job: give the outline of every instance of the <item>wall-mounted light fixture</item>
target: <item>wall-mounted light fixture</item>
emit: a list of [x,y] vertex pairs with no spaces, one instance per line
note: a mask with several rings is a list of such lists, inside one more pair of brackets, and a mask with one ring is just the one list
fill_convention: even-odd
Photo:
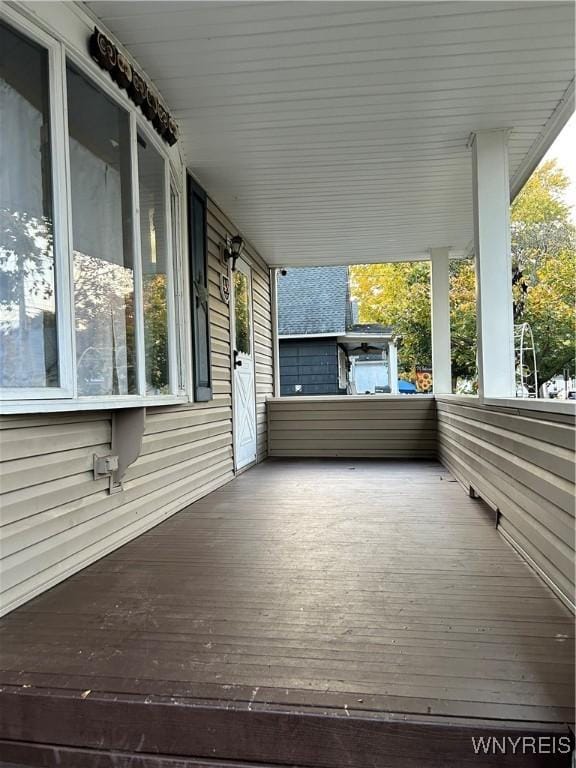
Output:
[[224,263],[231,262],[232,271],[235,271],[237,259],[241,256],[244,249],[244,243],[243,238],[239,235],[231,236],[227,234],[225,242],[222,245],[222,258]]

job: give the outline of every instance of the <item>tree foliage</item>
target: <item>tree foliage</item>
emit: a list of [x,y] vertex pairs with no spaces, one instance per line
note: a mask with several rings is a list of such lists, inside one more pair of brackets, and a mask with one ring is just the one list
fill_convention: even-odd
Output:
[[[511,206],[511,228],[513,267],[519,278],[514,287],[514,296],[517,306],[517,322],[530,322],[535,339],[539,380],[545,382],[568,366],[574,372],[574,341],[576,329],[574,307],[576,296],[576,232],[570,218],[570,207],[563,198],[570,180],[553,159],[539,166]],[[412,379],[416,365],[431,365],[431,338],[429,265],[425,262],[361,265],[350,268],[352,296],[358,301],[360,322],[390,324],[402,340],[399,362],[401,376]],[[476,378],[476,293],[474,261],[460,260],[450,264],[450,286],[453,377],[475,382]]]
[[167,302],[167,282],[166,275],[161,273],[144,276],[143,284],[143,302],[145,330],[144,335],[147,390],[149,394],[162,394],[169,391],[169,358],[168,335]]
[[378,323],[392,327],[402,339],[402,349],[399,359],[399,374],[401,378],[413,378],[415,365],[431,365],[430,318],[430,271],[428,262],[364,265],[351,267],[351,293],[358,301],[359,323]]
[[[576,228],[570,219],[570,206],[565,202],[564,195],[569,183],[567,176],[553,159],[538,167],[512,205],[511,213],[512,246],[513,268],[522,274],[526,289],[517,322],[529,322],[534,336],[539,380],[542,384],[567,368],[575,374],[575,348],[576,318],[574,310],[576,298]],[[515,300],[518,301],[519,288],[515,285]]]
[[54,276],[52,223],[47,217],[38,218],[27,213],[3,208],[0,211],[0,327],[5,331],[10,331],[12,324],[10,320],[10,310],[16,310],[22,315],[26,315],[26,303],[37,301],[54,304]]

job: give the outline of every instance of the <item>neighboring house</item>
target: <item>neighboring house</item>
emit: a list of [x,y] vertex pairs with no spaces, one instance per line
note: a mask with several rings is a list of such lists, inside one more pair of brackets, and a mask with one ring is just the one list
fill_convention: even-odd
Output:
[[297,268],[279,272],[277,288],[281,395],[313,395],[368,394],[398,391],[397,364],[397,352],[391,327],[358,323],[357,307],[350,298],[348,268],[344,266]]

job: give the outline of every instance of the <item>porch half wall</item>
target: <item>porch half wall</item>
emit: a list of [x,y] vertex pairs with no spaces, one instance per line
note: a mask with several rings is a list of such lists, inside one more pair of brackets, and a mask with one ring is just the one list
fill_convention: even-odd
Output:
[[[227,233],[235,234],[237,230],[216,205],[210,201],[208,213],[209,278],[213,398],[210,402],[148,408],[141,456],[126,472],[123,492],[109,495],[106,480],[94,480],[92,470],[93,455],[110,452],[112,414],[104,411],[1,417],[0,422],[1,560],[0,597],[1,613],[6,613],[132,539],[233,478],[230,308],[220,298],[220,272],[225,270],[219,259],[219,245]],[[258,462],[267,456],[266,400],[273,388],[269,268],[248,245],[245,255],[253,269],[254,330],[257,401]]]
[[349,457],[418,458],[435,459],[437,454],[436,402],[432,396],[343,396],[306,397],[297,396],[271,399],[268,404],[269,452],[270,457]]
[[498,526],[501,531],[574,611],[574,537],[575,430],[574,416],[530,408],[480,405],[475,399],[468,400],[438,396],[437,401],[438,427],[438,458],[466,488],[471,488],[498,513]]

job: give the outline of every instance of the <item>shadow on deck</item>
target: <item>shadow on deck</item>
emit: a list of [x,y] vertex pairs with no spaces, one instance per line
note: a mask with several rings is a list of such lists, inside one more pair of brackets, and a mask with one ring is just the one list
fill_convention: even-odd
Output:
[[[279,765],[336,768],[340,766],[422,768],[436,767],[569,765],[568,755],[557,755],[573,717],[573,621],[567,610],[493,528],[493,514],[479,501],[470,500],[445,469],[433,462],[309,460],[265,462],[0,620],[0,759],[13,764],[74,767],[178,768],[188,766]],[[472,737],[539,737],[545,753],[519,754],[475,754]]]

